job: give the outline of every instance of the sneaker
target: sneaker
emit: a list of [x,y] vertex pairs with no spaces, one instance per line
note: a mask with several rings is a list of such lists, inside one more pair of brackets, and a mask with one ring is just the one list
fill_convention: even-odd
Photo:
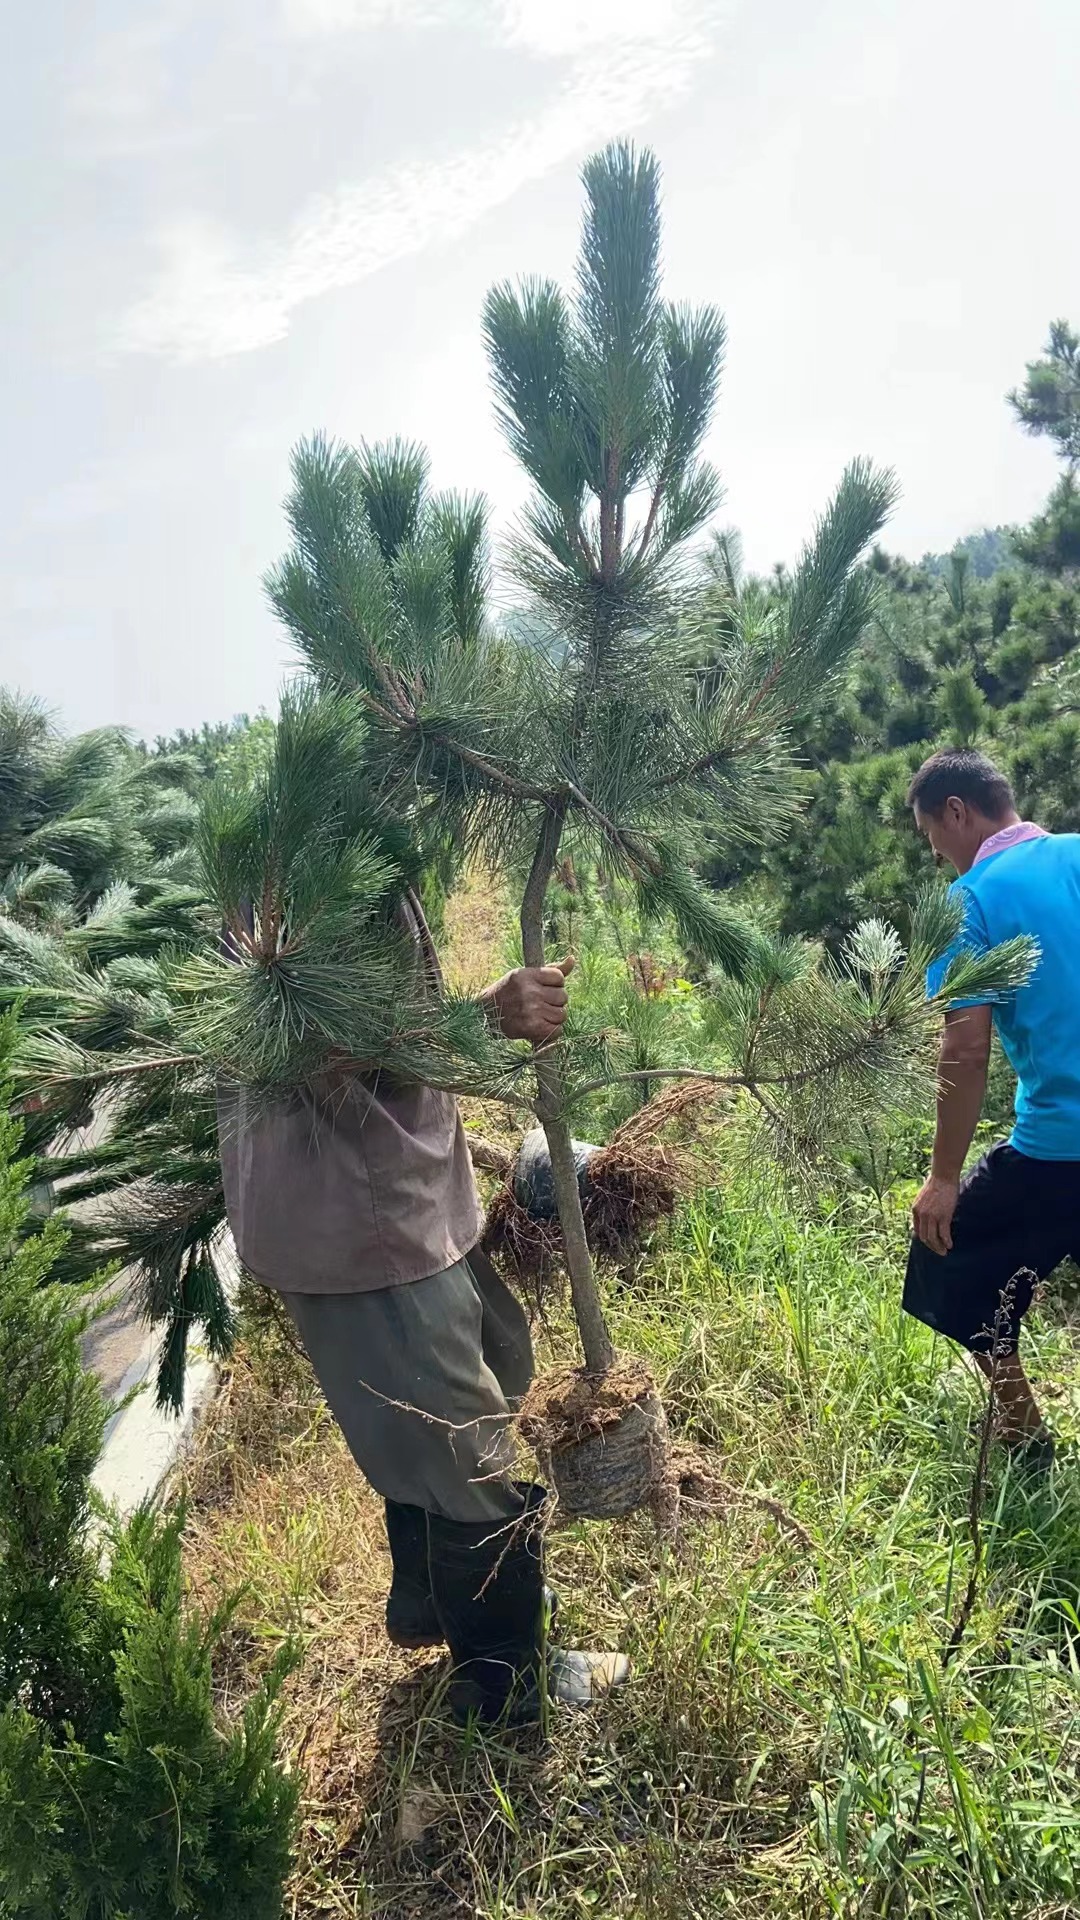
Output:
[[594,1703],[614,1688],[625,1683],[630,1676],[630,1661],[622,1652],[606,1653],[552,1648],[547,1653],[547,1680],[549,1694],[556,1703],[572,1707],[584,1707]]
[[542,1726],[547,1722],[546,1698],[552,1706],[579,1709],[596,1704],[629,1678],[630,1664],[625,1654],[549,1648],[541,1670],[546,1686],[542,1689],[538,1672],[517,1672],[507,1684],[505,1678],[497,1697],[493,1695],[490,1673],[455,1673],[450,1680],[449,1701],[451,1716],[459,1725],[499,1726],[509,1731]]

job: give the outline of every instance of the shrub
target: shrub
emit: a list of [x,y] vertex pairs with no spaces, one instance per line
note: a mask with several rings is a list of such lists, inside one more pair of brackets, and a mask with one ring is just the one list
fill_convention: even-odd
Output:
[[[58,1220],[20,1243],[30,1163],[18,1159],[19,1131],[0,1090],[0,1913],[42,1920],[166,1920],[215,1912],[234,1920],[274,1920],[290,1858],[296,1790],[275,1761],[276,1697],[291,1657],[285,1653],[252,1698],[240,1724],[222,1728],[213,1706],[211,1663],[230,1609],[204,1622],[184,1609],[181,1571],[182,1511],[161,1518],[145,1506],[125,1525],[105,1517],[106,1571],[93,1529],[91,1474],[101,1448],[106,1412],[97,1383],[82,1367],[78,1340],[89,1316],[71,1312],[71,1292],[48,1282],[65,1231]],[[11,1043],[11,1022],[0,1023],[0,1070]]]

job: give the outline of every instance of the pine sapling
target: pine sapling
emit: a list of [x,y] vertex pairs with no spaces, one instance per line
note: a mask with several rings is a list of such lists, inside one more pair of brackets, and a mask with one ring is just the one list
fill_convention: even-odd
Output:
[[[317,436],[294,453],[290,550],[268,580],[269,595],[309,667],[309,681],[286,696],[273,754],[254,779],[216,789],[201,813],[202,947],[86,966],[50,942],[0,930],[0,986],[27,997],[21,1090],[39,1096],[54,1119],[107,1090],[118,1122],[106,1151],[79,1177],[119,1189],[113,1253],[138,1265],[153,1315],[170,1318],[176,1362],[165,1397],[177,1394],[187,1327],[199,1319],[224,1343],[228,1320],[213,1272],[224,1207],[213,1159],[213,1093],[223,1082],[273,1098],[332,1070],[388,1073],[534,1108],[546,1132],[590,1418],[620,1421],[613,1352],[590,1253],[569,1130],[576,1103],[620,1074],[596,1037],[577,1032],[532,1054],[498,1039],[476,1001],[416,992],[393,909],[437,853],[451,868],[472,854],[520,881],[523,959],[543,966],[546,904],[558,865],[569,856],[628,887],[644,920],[667,919],[710,977],[704,1006],[720,1084],[746,1089],[772,1145],[796,1163],[900,1089],[925,1088],[926,1035],[940,1008],[926,1001],[921,969],[959,937],[955,911],[936,893],[918,904],[906,946],[881,922],[858,928],[840,969],[812,949],[768,939],[698,880],[694,861],[706,832],[713,848],[763,845],[790,820],[798,791],[788,738],[793,724],[848,661],[874,607],[874,580],[860,561],[891,508],[893,482],[860,459],[850,465],[795,567],[768,593],[740,578],[729,541],[705,589],[689,557],[721,497],[716,472],[701,453],[714,413],[725,340],[718,312],[670,305],[661,294],[659,172],[653,156],[619,144],[590,159],[584,171],[586,208],[573,298],[548,281],[493,289],[483,321],[501,426],[533,489],[507,562],[523,596],[517,619],[497,629],[487,615],[488,567],[482,502],[429,492],[423,451],[405,443],[353,449]],[[1024,979],[1031,957],[1023,942],[989,956],[957,958],[946,985],[953,994],[1006,991]],[[641,1367],[631,1426],[653,1391]],[[703,1078],[700,1063],[660,1071]]]

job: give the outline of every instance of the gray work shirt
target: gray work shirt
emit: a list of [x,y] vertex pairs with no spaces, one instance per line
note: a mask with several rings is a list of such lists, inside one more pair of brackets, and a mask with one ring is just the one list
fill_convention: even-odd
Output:
[[[322,1086],[300,1090],[273,1104],[241,1087],[218,1089],[219,1140],[227,1214],[241,1262],[256,1279],[280,1291],[335,1294],[374,1290],[424,1279],[453,1265],[476,1245],[482,1223],[472,1166],[454,1095],[424,1087],[395,1084],[385,1077],[340,1076]],[[413,895],[402,910],[431,971],[436,968],[430,935]]]

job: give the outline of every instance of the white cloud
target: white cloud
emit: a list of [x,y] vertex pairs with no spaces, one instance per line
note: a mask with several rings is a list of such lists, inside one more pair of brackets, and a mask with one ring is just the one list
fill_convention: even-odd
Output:
[[170,223],[157,237],[161,264],[156,284],[146,299],[131,310],[121,329],[120,346],[183,361],[222,358],[273,342],[288,330],[287,275],[277,272],[271,259],[245,268],[239,261],[239,250],[226,229],[198,216]]
[[[535,0],[504,0],[503,28],[508,37],[525,36],[535,52],[589,54],[571,63],[567,79],[549,106],[535,116],[510,125],[500,137],[441,161],[399,166],[310,201],[278,242],[256,250],[201,217],[175,223],[158,236],[161,264],[155,284],[123,320],[121,346],[183,363],[219,358],[268,346],[286,335],[293,310],[305,301],[359,281],[400,259],[461,238],[482,216],[564,161],[666,108],[692,86],[717,20],[715,0],[621,0],[595,0],[591,23],[580,26],[568,0],[547,0],[543,26]],[[294,5],[372,11],[381,0],[291,0]],[[598,16],[604,27],[605,56],[595,55],[593,22]]]
[[449,12],[446,0],[280,0],[280,23],[286,34],[297,37],[312,37],[368,30],[388,26],[422,27],[434,24]]
[[680,31],[678,0],[591,0],[584,6],[581,0],[503,0],[500,23],[502,37],[510,44],[517,44],[543,55],[575,54],[587,48],[644,40],[661,43]]

